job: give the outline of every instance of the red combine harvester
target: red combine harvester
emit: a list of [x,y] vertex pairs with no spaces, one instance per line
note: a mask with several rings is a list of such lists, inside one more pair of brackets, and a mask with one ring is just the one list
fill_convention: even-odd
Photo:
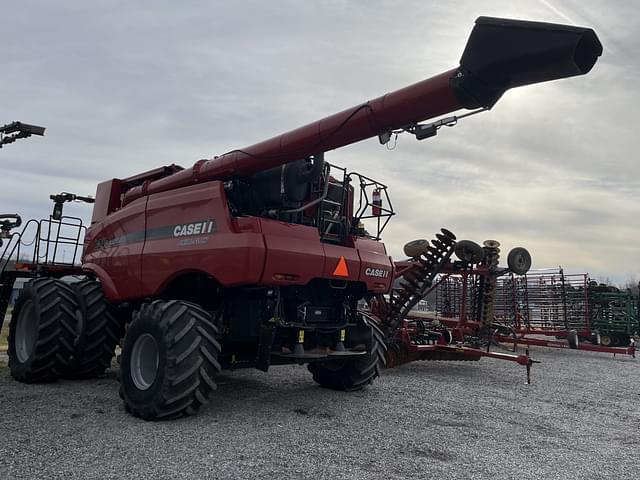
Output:
[[[85,237],[81,271],[87,278],[73,286],[42,275],[28,284],[16,304],[11,322],[9,358],[13,377],[26,382],[52,379],[58,376],[89,376],[103,371],[126,324],[120,367],[121,394],[127,411],[146,419],[170,418],[196,412],[215,388],[215,375],[222,369],[252,367],[266,371],[271,365],[305,363],[319,385],[340,390],[359,390],[376,379],[385,359],[385,336],[374,314],[358,310],[358,303],[390,292],[395,266],[379,239],[393,212],[385,184],[325,162],[324,153],[374,136],[385,144],[393,133],[408,132],[421,139],[435,135],[440,126],[454,123],[459,117],[449,117],[426,125],[420,122],[464,108],[479,111],[490,109],[508,88],[588,73],[603,49],[592,29],[558,25],[479,17],[457,68],[255,145],[201,161],[186,169],[173,164],[123,179],[114,179],[98,184],[92,220]],[[368,232],[364,220],[377,225]]]

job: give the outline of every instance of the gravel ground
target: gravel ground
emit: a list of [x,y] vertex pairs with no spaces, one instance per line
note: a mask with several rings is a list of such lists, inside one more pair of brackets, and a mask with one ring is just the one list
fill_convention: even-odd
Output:
[[317,388],[304,367],[277,367],[267,374],[256,371],[229,372],[219,377],[220,387],[211,405],[194,417],[170,422],[148,423],[126,415],[118,397],[115,371],[100,379],[80,382],[62,381],[49,385],[25,385],[14,382],[0,365],[0,479],[152,479],[355,478],[514,479],[569,478],[574,479],[637,478],[640,470],[637,454],[640,443],[640,388],[638,384],[638,361],[604,354],[537,348],[531,354],[544,363],[534,366],[532,386],[524,385],[525,369],[515,364],[487,359],[476,362],[419,362],[386,371],[371,388],[351,395]]

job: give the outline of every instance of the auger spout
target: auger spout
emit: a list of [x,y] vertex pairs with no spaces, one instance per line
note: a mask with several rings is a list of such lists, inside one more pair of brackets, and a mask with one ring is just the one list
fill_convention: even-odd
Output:
[[192,167],[143,184],[128,187],[123,199],[123,205],[143,196],[209,180],[226,180],[236,177],[242,177],[335,149],[461,109],[491,108],[508,89],[520,86],[585,74],[589,72],[602,52],[602,47],[593,29],[572,26],[485,17],[479,17],[472,31],[458,67],[412,85],[371,100],[291,131],[245,148],[234,150],[209,160],[201,160]]

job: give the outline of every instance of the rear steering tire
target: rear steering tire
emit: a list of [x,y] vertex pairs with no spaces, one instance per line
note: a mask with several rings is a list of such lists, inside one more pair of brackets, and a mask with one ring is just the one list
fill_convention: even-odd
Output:
[[75,332],[77,303],[72,288],[62,281],[50,278],[38,278],[27,283],[19,296],[14,309],[10,326],[8,355],[11,374],[18,381],[29,383],[54,381],[68,368],[73,351]]
[[170,419],[193,414],[203,405],[208,403],[208,396],[217,388],[213,378],[221,370],[218,358],[221,348],[216,338],[218,332],[210,314],[195,304],[179,301],[165,301],[159,300],[144,305],[136,312],[124,338],[120,374],[120,394],[124,402],[125,409],[135,416],[148,420]]
[[384,367],[386,346],[384,340],[384,334],[374,322],[365,320],[366,324],[370,326],[372,335],[371,350],[365,356],[344,360],[335,360],[308,364],[308,369],[312,374],[315,382],[326,388],[343,391],[356,391],[361,390],[374,381],[380,374],[380,370]]

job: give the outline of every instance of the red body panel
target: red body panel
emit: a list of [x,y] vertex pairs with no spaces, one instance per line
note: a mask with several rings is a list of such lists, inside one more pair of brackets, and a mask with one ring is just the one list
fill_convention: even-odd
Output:
[[121,200],[121,187],[122,181],[118,179],[112,179],[98,184],[95,199],[96,199],[93,210],[92,219],[92,224],[103,219],[111,212],[115,211],[120,206]]
[[144,235],[140,233],[145,231],[145,214],[147,199],[142,198],[124,208],[115,212],[107,217],[104,221],[96,223],[86,232],[83,258],[83,268],[92,271],[102,280],[107,298],[112,300],[121,299],[138,298],[141,294],[141,257],[144,246]]
[[[360,276],[361,264],[357,249],[338,245],[328,244],[322,244],[325,256],[325,261],[322,278],[332,278],[338,280],[356,281],[360,280]],[[342,256],[346,263],[348,276],[334,275],[341,259]]]
[[[259,232],[238,232],[228,212],[225,196],[221,182],[209,182],[149,196],[147,208],[147,238],[145,243],[142,270],[142,295],[147,296],[154,296],[172,279],[188,272],[198,271],[207,273],[226,286],[231,286],[258,282],[262,273],[264,261],[264,243]],[[212,231],[199,234],[181,234],[179,226],[203,224],[207,225],[213,221]]]
[[265,267],[261,280],[263,284],[285,285],[298,284],[306,284],[314,278],[322,278],[325,261],[323,247],[320,241],[318,230],[311,227],[264,219],[260,219],[265,243],[267,249]]
[[[356,238],[355,244],[359,254],[361,263],[360,274],[360,280],[367,283],[370,291],[377,293],[385,293],[389,291],[394,277],[394,265],[391,257],[387,254],[386,249],[383,243],[371,239],[361,238]],[[368,275],[367,274],[367,269],[371,269]]]
[[[315,278],[342,280],[365,283],[369,292],[384,293],[391,287],[393,265],[382,243],[362,238],[352,239],[353,247],[321,243],[317,228],[262,218],[249,217],[231,218],[222,182],[212,181],[163,192],[138,199],[90,228],[86,238],[83,262],[85,269],[93,271],[103,282],[108,300],[115,303],[138,298],[157,297],[173,279],[191,272],[207,273],[225,287],[248,285],[305,285]],[[349,273],[348,277],[333,275],[341,256],[345,259]]]

